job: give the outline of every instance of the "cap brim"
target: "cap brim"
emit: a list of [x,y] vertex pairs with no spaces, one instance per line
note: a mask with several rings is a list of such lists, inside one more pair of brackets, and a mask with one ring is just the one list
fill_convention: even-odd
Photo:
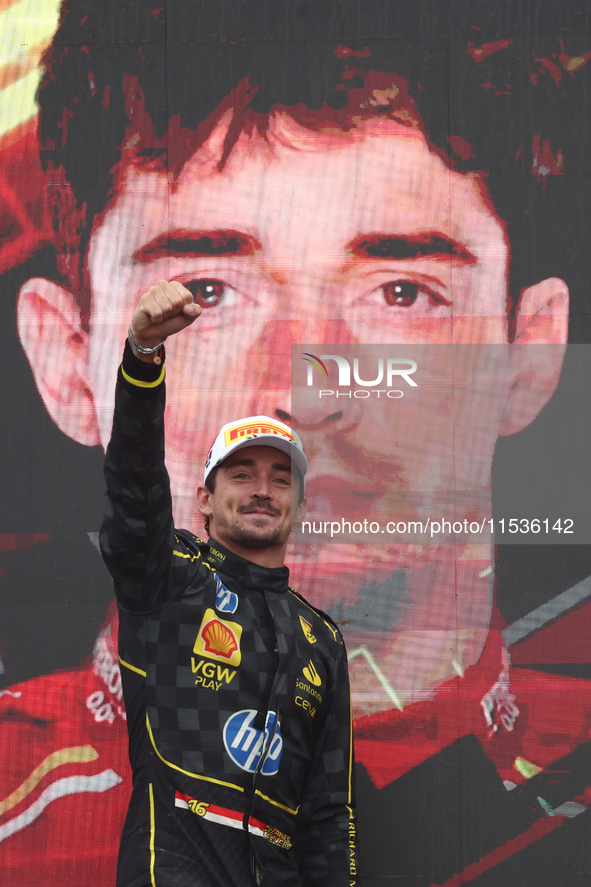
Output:
[[291,458],[293,464],[296,466],[304,480],[308,465],[306,456],[302,451],[292,444],[287,439],[283,439],[277,435],[258,435],[257,437],[238,442],[228,450],[221,461],[211,468],[220,466],[227,458],[238,450],[253,446],[270,446],[283,452]]

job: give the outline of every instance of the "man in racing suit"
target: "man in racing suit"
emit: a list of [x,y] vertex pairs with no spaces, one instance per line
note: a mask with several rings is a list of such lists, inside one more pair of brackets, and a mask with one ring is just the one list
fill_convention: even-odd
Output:
[[[348,887],[356,883],[350,699],[346,655],[337,626],[289,589],[283,558],[292,522],[291,459],[302,475],[293,474],[302,494],[306,461],[297,436],[286,426],[261,416],[224,426],[212,449],[197,502],[209,519],[209,544],[173,526],[168,478],[164,464],[164,353],[152,344],[187,326],[201,313],[182,284],[162,281],[143,296],[135,312],[118,380],[112,436],[106,455],[107,500],[100,547],[114,580],[120,615],[119,649],[133,772],[133,790],[121,842],[118,873],[119,887],[202,885],[326,885]],[[304,516],[303,495],[294,519]],[[216,468],[215,483],[207,477]]]

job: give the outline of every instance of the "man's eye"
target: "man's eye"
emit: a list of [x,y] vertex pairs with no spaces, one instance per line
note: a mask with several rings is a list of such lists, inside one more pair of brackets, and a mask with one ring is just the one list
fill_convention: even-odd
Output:
[[420,290],[419,284],[413,283],[409,281],[396,281],[385,284],[381,288],[383,292],[385,301],[388,306],[411,307],[415,302],[419,294]]
[[192,294],[196,302],[204,309],[215,307],[223,300],[226,288],[226,284],[222,281],[218,280],[192,280],[183,284]]

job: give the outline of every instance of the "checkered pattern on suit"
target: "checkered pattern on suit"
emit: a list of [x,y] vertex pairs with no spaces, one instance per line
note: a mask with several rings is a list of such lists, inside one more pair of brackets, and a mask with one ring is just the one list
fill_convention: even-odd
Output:
[[[254,876],[261,884],[301,887],[352,887],[356,879],[349,686],[344,645],[336,625],[289,589],[287,568],[266,569],[239,558],[216,543],[214,547],[173,526],[168,478],[164,463],[164,388],[161,369],[137,360],[127,348],[118,382],[113,430],[105,461],[107,495],[100,547],[114,580],[120,611],[120,652],[135,786],[122,842],[120,884],[132,884],[152,865],[158,887],[252,885]],[[228,842],[236,842],[241,863],[227,867],[222,862]],[[238,600],[231,613],[217,597],[221,585]],[[213,626],[218,640],[211,645],[201,635]],[[152,846],[146,836],[151,828],[157,830]]]

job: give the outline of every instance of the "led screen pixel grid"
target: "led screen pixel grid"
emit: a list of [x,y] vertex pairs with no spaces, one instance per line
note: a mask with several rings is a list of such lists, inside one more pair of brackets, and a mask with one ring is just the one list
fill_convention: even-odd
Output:
[[[444,16],[439,5],[371,4],[316,12],[307,4],[219,6],[171,3],[163,6],[84,4],[65,20],[48,72],[39,157],[33,99],[38,60],[53,31],[56,7],[14,3],[3,8],[2,159],[6,352],[18,368],[4,441],[8,492],[2,539],[5,558],[2,653],[3,782],[0,800],[0,863],[14,887],[38,881],[91,886],[111,879],[130,777],[109,583],[92,544],[101,519],[100,451],[109,437],[113,384],[132,305],[147,286],[160,276],[197,284],[205,315],[184,337],[169,343],[168,461],[178,525],[202,531],[193,496],[209,446],[221,424],[239,415],[264,413],[284,419],[292,414],[290,348],[299,343],[336,343],[347,347],[397,344],[511,347],[549,346],[558,357],[536,364],[515,360],[498,433],[478,449],[484,488],[497,509],[505,478],[518,477],[538,460],[550,489],[556,469],[541,455],[546,426],[562,432],[572,453],[586,452],[584,362],[573,356],[559,382],[570,306],[570,342],[588,342],[585,88],[591,41],[577,3],[536,26],[502,3],[495,10],[460,2]],[[430,546],[409,545],[402,556],[390,547],[294,546],[289,555],[293,583],[316,605],[329,611],[350,637],[364,883],[462,884],[586,883],[591,867],[584,839],[589,802],[589,554],[586,543],[540,555],[523,546],[493,551],[489,540],[450,546],[443,557]],[[309,496],[335,497],[353,511],[374,494],[353,442],[362,433],[364,449],[387,464],[387,485],[402,493],[409,488],[398,463],[415,441],[393,435],[383,446],[339,405],[309,420],[323,444],[312,449]],[[421,475],[431,477],[437,453],[430,452]],[[444,418],[453,425],[460,415],[456,402]],[[196,77],[185,74],[197,51]]]

